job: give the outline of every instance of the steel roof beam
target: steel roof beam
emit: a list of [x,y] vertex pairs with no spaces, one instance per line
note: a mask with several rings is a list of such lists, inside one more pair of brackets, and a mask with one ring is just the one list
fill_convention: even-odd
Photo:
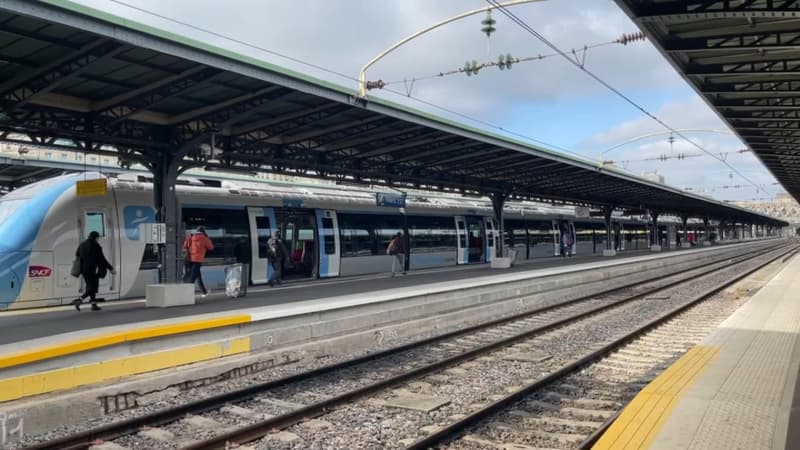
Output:
[[306,117],[333,109],[336,110],[342,110],[345,106],[334,102],[328,102],[315,107],[301,107],[298,111],[291,113],[276,116],[241,125],[229,131],[231,135],[239,135],[258,130],[262,130],[294,120]]
[[[359,138],[355,138],[349,137],[328,142],[318,148],[324,152],[333,152],[355,147],[377,141],[385,139],[404,135],[417,130],[422,130],[423,128],[415,124],[403,124],[406,125],[398,129],[379,129],[375,130],[371,133],[361,133]],[[329,144],[336,144],[332,146]]]
[[11,25],[11,20],[19,16],[15,16],[0,24],[0,34],[4,34],[29,39],[56,46],[61,48],[73,50],[73,51],[78,50],[82,47],[67,42],[63,39],[44,36],[40,34]]
[[777,17],[800,17],[800,11],[797,7],[797,0],[769,0],[765,2],[756,2],[752,0],[748,0],[742,3],[736,2],[713,0],[675,0],[655,3],[625,2],[640,21],[663,20],[679,20],[689,18],[696,20],[707,18],[719,19],[726,18],[744,18],[748,17],[759,18],[773,14]]
[[[476,147],[488,147],[491,145],[484,142],[477,141],[464,144],[456,144],[438,148],[430,151],[425,157],[440,155],[443,153],[466,150]],[[435,159],[427,160],[423,162],[426,166],[436,166],[441,164],[445,164],[449,162],[461,161],[463,159],[468,159],[473,156],[477,156],[480,152],[472,153],[461,154],[454,158],[443,159],[441,160]],[[408,162],[419,158],[419,156],[415,154],[392,160],[393,164]],[[495,148],[493,153],[506,150]],[[468,154],[469,156],[465,158]]]
[[[425,165],[432,166],[438,166],[451,163],[494,154],[507,151],[507,149],[496,147],[492,147],[488,144],[481,142],[475,142],[465,145],[447,147],[443,149],[440,149],[425,156],[431,156],[435,154],[446,153],[455,150],[464,150],[475,147],[486,147],[474,152],[462,153],[457,156],[440,159],[427,160],[423,162]],[[406,160],[410,158],[403,158]]]
[[171,118],[171,123],[176,125],[186,123],[195,119],[228,109],[247,102],[252,101],[277,92],[284,91],[282,87],[273,85],[258,90],[254,92],[235,97],[221,102],[205,106],[176,115]]
[[387,120],[387,117],[380,115],[372,115],[363,117],[350,119],[344,122],[313,130],[302,133],[281,137],[281,143],[286,144],[291,144],[311,140],[336,132],[382,120]]
[[[429,150],[417,148],[418,147],[454,139],[465,140],[465,138],[448,134],[444,134],[434,137],[427,137],[423,139],[419,139],[410,141],[396,145],[381,148],[353,155],[354,158],[361,159],[392,153],[398,151],[413,149],[412,153],[419,155],[419,154]],[[434,132],[430,135],[435,135],[440,133]]]
[[0,85],[0,98],[13,103],[18,103],[39,91],[44,89],[63,78],[68,76],[77,71],[81,70],[104,55],[121,48],[122,44],[100,39],[90,42],[79,50],[66,55],[38,68],[23,71],[16,76]]

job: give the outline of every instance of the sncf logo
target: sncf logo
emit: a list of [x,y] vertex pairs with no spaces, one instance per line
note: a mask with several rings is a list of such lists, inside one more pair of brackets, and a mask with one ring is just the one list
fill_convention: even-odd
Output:
[[29,278],[45,277],[49,277],[52,271],[51,268],[43,266],[29,266]]

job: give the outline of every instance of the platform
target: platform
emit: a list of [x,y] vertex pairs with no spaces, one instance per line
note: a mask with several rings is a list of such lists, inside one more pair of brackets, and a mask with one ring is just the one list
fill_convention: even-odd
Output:
[[[257,353],[337,341],[334,350],[340,352],[388,341],[498,317],[553,302],[560,302],[586,294],[586,289],[603,290],[645,279],[677,264],[696,264],[698,260],[727,250],[727,246],[700,248],[675,252],[611,258],[596,257],[552,259],[545,264],[521,265],[511,270],[497,271],[484,266],[422,272],[400,278],[376,277],[332,280],[292,285],[281,288],[255,288],[245,299],[209,298],[194,306],[147,309],[140,300],[108,304],[103,312],[77,311],[73,309],[10,311],[0,315],[0,402],[109,381],[123,377],[236,355],[258,358]],[[760,246],[766,243],[746,243],[741,246]],[[280,353],[279,358],[293,358]]]
[[784,268],[746,303],[700,343],[677,361],[640,392],[593,448],[598,449],[740,449],[744,450],[800,448],[800,417],[797,411],[800,394],[797,378],[800,359],[800,256],[795,256]]
[[604,257],[599,253],[565,258],[557,257],[518,262],[514,267],[500,271],[491,269],[488,264],[483,264],[414,271],[405,276],[390,278],[389,274],[381,274],[309,281],[288,282],[279,287],[251,286],[246,297],[235,299],[225,298],[224,293],[217,291],[205,298],[197,298],[197,305],[164,309],[147,309],[142,298],[104,303],[102,312],[92,313],[85,304],[82,312],[76,312],[72,306],[63,306],[0,312],[0,355],[13,350],[9,345],[26,341],[36,345],[48,342],[38,340],[67,333],[79,333],[85,335],[90,330],[108,327],[125,327],[144,326],[149,322],[177,319],[207,318],[211,315],[230,314],[258,307],[275,307],[287,312],[313,299],[322,308],[334,298],[348,297],[356,301],[376,298],[376,292],[383,298],[399,295],[411,290],[431,289],[434,283],[438,289],[463,285],[464,280],[476,285],[484,284],[497,277],[513,279],[519,276],[545,276],[564,272],[611,266],[627,262],[644,261],[692,251],[705,251],[709,248],[677,249],[653,254],[647,250],[625,251],[614,257]]

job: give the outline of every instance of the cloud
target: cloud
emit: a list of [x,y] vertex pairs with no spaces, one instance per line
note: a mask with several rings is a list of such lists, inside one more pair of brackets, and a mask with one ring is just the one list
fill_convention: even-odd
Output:
[[[397,41],[448,16],[487,5],[481,0],[339,0],[294,0],[287,2],[272,0],[123,0],[142,10],[132,9],[115,0],[76,0],[81,3],[270,62],[355,89],[358,71],[366,62]],[[535,136],[547,129],[566,130],[559,136],[547,136],[556,145],[573,146],[585,155],[597,156],[604,150],[633,137],[663,130],[561,57],[552,57],[516,65],[509,72],[487,67],[477,76],[456,75],[414,82],[413,96],[475,118],[501,125],[509,123],[519,124],[517,131]],[[489,41],[480,33],[481,14],[447,25],[409,43],[384,58],[368,71],[368,78],[398,82],[389,87],[402,93],[375,90],[369,93],[440,115],[447,113],[405,97],[403,81],[424,77],[462,66],[466,60],[494,61],[501,52],[520,57],[551,54],[553,50],[496,11],[497,31]],[[649,42],[638,42],[627,45],[611,44],[589,50],[585,62],[587,68],[655,112],[657,116],[677,129],[727,129],[724,125],[695,94]],[[564,51],[613,41],[621,35],[639,30],[612,1],[583,0],[549,0],[511,8],[514,13]],[[629,163],[632,172],[662,168],[669,182],[708,187],[725,182],[729,170],[708,156],[684,161]],[[539,120],[546,108],[582,103],[624,120],[608,128],[609,118],[571,125],[573,114],[552,114]],[[657,156],[665,151],[666,136],[661,135],[649,140],[638,141],[609,154],[616,160],[631,160]],[[711,151],[731,151],[742,147],[734,138],[710,134],[692,134],[693,138]],[[751,155],[735,162],[745,170],[753,170],[752,178],[772,178]],[[511,119],[508,115],[535,109],[540,112],[535,123],[523,117]],[[272,51],[331,70],[324,70],[277,56]],[[674,152],[698,151],[683,143],[674,143]],[[228,36],[240,42],[234,42],[218,35]]]

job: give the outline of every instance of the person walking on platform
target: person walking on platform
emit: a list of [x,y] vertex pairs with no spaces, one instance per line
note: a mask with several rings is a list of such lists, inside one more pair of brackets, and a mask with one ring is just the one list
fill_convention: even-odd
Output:
[[282,282],[282,273],[283,265],[288,257],[288,252],[281,238],[281,234],[279,230],[276,230],[268,241],[267,246],[267,255],[269,263],[272,269],[272,273],[269,278],[268,283],[271,286],[280,285]]
[[402,233],[398,232],[390,242],[387,247],[387,254],[393,256],[392,265],[392,271],[391,276],[394,277],[398,271],[404,275],[406,274],[405,267],[405,254],[406,256],[405,246]]
[[87,239],[79,245],[76,251],[76,256],[79,260],[80,270],[80,274],[83,278],[85,286],[85,290],[82,296],[72,302],[76,309],[80,312],[80,306],[85,298],[89,297],[92,311],[98,311],[101,309],[96,302],[103,299],[96,299],[99,287],[99,280],[104,277],[109,270],[112,274],[116,273],[114,269],[104,256],[102,248],[97,240],[100,236],[97,231],[92,231]]
[[571,257],[572,255],[572,249],[573,243],[572,234],[569,229],[570,228],[565,228],[561,233],[561,248],[562,246],[561,256],[564,257],[568,256]]
[[184,243],[184,247],[188,254],[189,259],[191,262],[191,275],[190,282],[193,284],[197,283],[202,291],[202,297],[208,296],[208,291],[203,283],[201,269],[203,263],[207,252],[214,249],[213,244],[207,235],[204,227],[201,226],[197,228],[197,232],[191,235]]

